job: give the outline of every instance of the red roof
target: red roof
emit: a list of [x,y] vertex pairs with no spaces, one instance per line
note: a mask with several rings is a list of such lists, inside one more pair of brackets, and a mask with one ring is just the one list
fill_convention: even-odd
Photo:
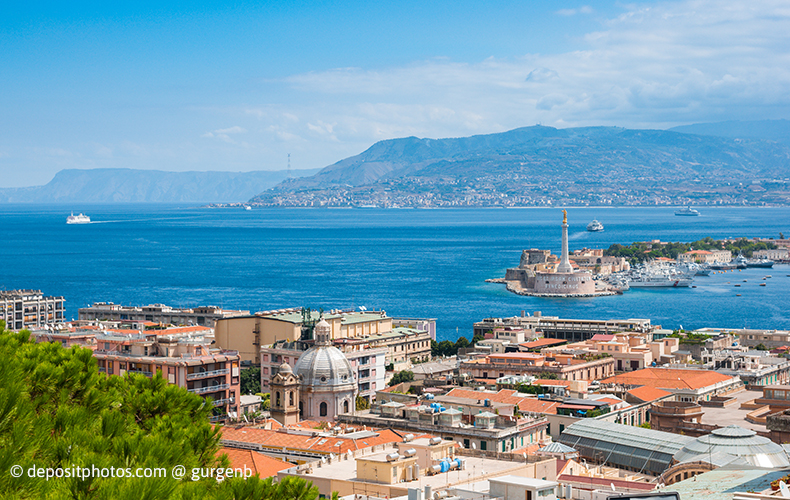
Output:
[[636,388],[627,391],[627,393],[644,402],[651,402],[662,398],[671,395],[671,393],[654,387],[643,386]]
[[600,382],[604,384],[614,384],[651,387],[661,389],[690,389],[697,390],[723,382],[732,381],[734,377],[707,370],[690,370],[663,368],[646,368],[604,379]]
[[294,464],[275,459],[258,452],[250,450],[243,450],[223,447],[217,453],[218,456],[227,455],[229,459],[231,467],[235,469],[252,469],[253,475],[257,474],[262,478],[275,476],[279,471],[294,467]]
[[545,400],[524,394],[514,390],[503,389],[496,393],[469,390],[467,389],[454,388],[446,395],[448,396],[464,398],[474,400],[483,400],[488,399],[496,403],[517,405],[521,412],[528,412],[550,414],[556,414],[556,407],[559,403]]
[[567,343],[567,340],[559,339],[543,338],[535,341],[520,343],[519,345],[525,348],[530,349],[556,345]]
[[377,445],[398,442],[402,440],[402,436],[389,429],[379,430],[375,436],[360,438],[348,438],[343,435],[331,436],[319,436],[296,434],[248,427],[235,429],[228,427],[223,427],[221,441],[224,446],[231,446],[233,441],[260,445],[265,448],[288,448],[296,450],[307,450],[327,455],[331,453],[337,454],[369,448]]

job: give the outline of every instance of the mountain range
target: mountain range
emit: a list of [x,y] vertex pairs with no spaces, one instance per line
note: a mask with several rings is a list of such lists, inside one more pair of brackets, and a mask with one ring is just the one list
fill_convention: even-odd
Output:
[[124,169],[61,170],[46,186],[0,189],[0,202],[142,202],[249,203],[265,206],[346,206],[415,207],[605,205],[700,204],[790,204],[790,120],[765,120],[748,122],[734,121],[688,125],[666,130],[644,130],[615,127],[588,127],[559,129],[542,126],[526,127],[500,133],[458,138],[436,139],[409,137],[377,142],[365,151],[321,169],[293,171],[213,172],[176,172]]
[[311,176],[288,180],[252,199],[253,203],[272,206],[526,206],[564,204],[634,205],[639,204],[789,204],[790,158],[790,121],[777,120],[760,122],[730,122],[679,127],[675,130],[635,130],[616,127],[591,127],[560,129],[541,126],[525,127],[501,133],[449,139],[402,138],[378,142],[360,154],[340,161]]
[[[47,185],[21,188],[0,188],[0,202],[34,203],[53,202],[83,202],[96,203],[119,202],[178,202],[199,203],[222,202],[242,202],[288,178],[288,171],[222,172],[218,171],[200,172],[174,172],[151,170],[121,169],[68,169],[60,171]],[[293,170],[292,175],[312,175],[316,170]]]

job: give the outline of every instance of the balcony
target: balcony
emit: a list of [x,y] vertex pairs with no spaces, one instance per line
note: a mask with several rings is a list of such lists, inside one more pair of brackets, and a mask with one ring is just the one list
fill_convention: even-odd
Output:
[[220,406],[223,406],[227,404],[232,404],[235,402],[235,398],[227,398],[223,399],[214,400],[212,405],[216,407]]
[[226,390],[231,386],[228,384],[219,384],[219,385],[203,387],[198,388],[188,389],[188,391],[198,394],[202,394]]
[[187,374],[187,380],[193,380],[206,378],[224,375],[228,374],[230,371],[229,369],[222,369],[218,370],[209,371],[201,372],[196,372]]
[[139,370],[127,370],[127,373],[138,373],[144,375],[149,378],[153,376],[153,373],[149,371]]

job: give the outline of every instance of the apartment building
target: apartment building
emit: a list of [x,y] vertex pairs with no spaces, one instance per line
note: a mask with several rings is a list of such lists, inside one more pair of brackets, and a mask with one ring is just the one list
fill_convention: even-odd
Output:
[[341,341],[348,345],[362,345],[372,348],[388,348],[387,364],[406,367],[412,360],[421,361],[430,359],[430,342],[435,332],[435,320],[400,319],[395,320],[382,311],[331,310],[322,313],[299,308],[292,308],[273,311],[263,311],[250,316],[218,319],[215,329],[216,342],[220,347],[239,351],[243,364],[261,365],[261,346],[270,346],[279,341],[291,342],[310,341],[310,327],[322,317],[330,326],[331,339],[336,343]]
[[154,304],[143,306],[124,306],[110,302],[97,302],[92,305],[78,310],[78,316],[80,320],[97,321],[145,321],[165,324],[184,325],[197,325],[214,327],[217,320],[224,318],[228,318],[249,315],[249,311],[237,310],[227,310],[214,306],[203,306],[191,308],[175,308],[162,304]]
[[475,379],[489,380],[509,376],[551,374],[562,380],[583,380],[590,381],[597,380],[614,375],[615,360],[611,357],[578,357],[573,355],[557,354],[547,356],[542,354],[515,352],[488,355],[482,358],[462,362],[460,366],[460,373],[466,374]]
[[726,263],[732,261],[732,253],[728,250],[713,250],[709,251],[703,250],[695,250],[679,254],[677,260],[680,262],[688,262],[711,263],[717,262]]
[[151,378],[158,372],[170,383],[211,400],[216,411],[212,421],[219,421],[238,416],[240,400],[240,374],[238,352],[212,348],[210,337],[200,335],[198,331],[202,326],[161,330],[154,333],[143,333],[136,331],[101,331],[96,333],[94,356],[98,362],[99,371],[106,374],[123,376],[126,372],[139,373]]
[[44,296],[41,290],[23,290],[6,290],[0,291],[0,321],[5,321],[7,329],[18,331],[24,329],[38,329],[43,328],[47,325],[56,324],[65,321],[65,299],[61,296]]
[[501,327],[518,327],[535,332],[534,337],[539,337],[579,341],[590,339],[597,334],[609,334],[627,331],[632,331],[644,333],[651,333],[656,329],[661,327],[652,326],[649,319],[640,319],[636,318],[621,320],[562,319],[556,316],[543,316],[539,310],[530,316],[523,310],[521,315],[507,318],[488,318],[473,324],[474,335],[482,335]]
[[615,359],[615,371],[629,371],[638,370],[656,364],[668,363],[674,360],[674,354],[679,348],[679,339],[674,337],[651,341],[648,334],[632,332],[613,334],[597,334],[588,340],[555,347],[544,348],[541,353],[545,355],[558,354],[597,355],[605,354]]

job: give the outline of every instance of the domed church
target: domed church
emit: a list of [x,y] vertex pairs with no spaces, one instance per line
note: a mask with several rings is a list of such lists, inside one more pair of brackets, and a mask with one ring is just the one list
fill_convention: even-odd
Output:
[[[314,326],[315,344],[301,355],[295,365],[292,374],[290,368],[283,373],[282,369],[271,381],[271,402],[272,416],[284,423],[291,423],[297,412],[300,420],[335,421],[338,414],[354,413],[357,385],[351,364],[342,352],[331,344],[331,327],[323,318]],[[283,396],[293,394],[298,402],[298,411],[295,406],[288,407],[288,400]],[[283,395],[278,406],[277,393]]]

